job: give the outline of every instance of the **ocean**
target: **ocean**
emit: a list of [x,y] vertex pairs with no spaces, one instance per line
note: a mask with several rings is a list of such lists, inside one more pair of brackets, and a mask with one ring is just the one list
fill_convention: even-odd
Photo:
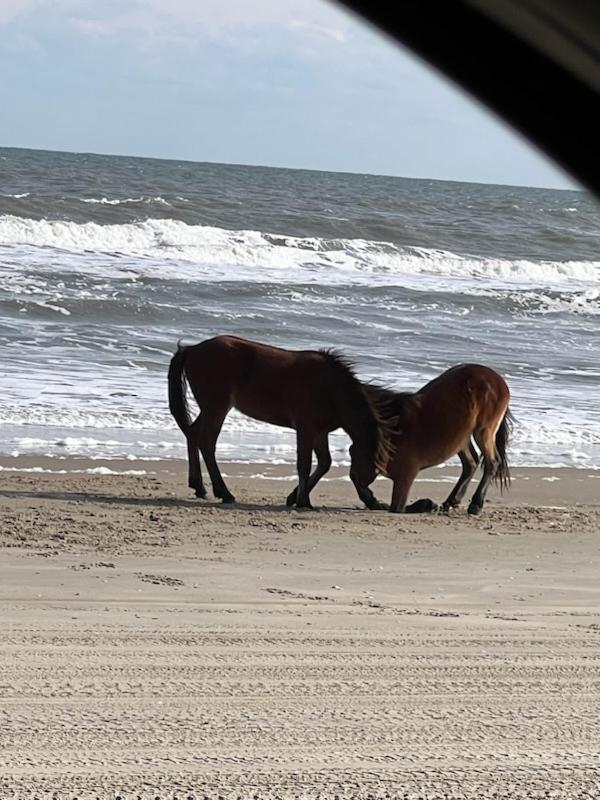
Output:
[[[190,344],[225,332],[294,349],[337,347],[353,359],[359,375],[406,391],[415,389],[450,366],[462,362],[480,362],[500,371],[509,382],[516,425],[509,456],[516,465],[600,467],[600,208],[586,192],[191,162],[0,148],[0,456],[48,455],[60,460],[72,455],[98,459],[165,459],[186,458],[184,439],[169,415],[166,388],[167,368],[179,338]],[[294,463],[295,434],[230,413],[216,451],[223,461]],[[341,431],[332,436],[334,462],[347,463],[348,439]]]

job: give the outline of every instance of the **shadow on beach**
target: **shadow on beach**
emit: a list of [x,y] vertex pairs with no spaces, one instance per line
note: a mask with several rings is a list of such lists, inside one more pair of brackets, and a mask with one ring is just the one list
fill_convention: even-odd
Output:
[[218,500],[190,499],[171,497],[127,497],[120,495],[92,492],[62,491],[0,490],[0,497],[17,499],[24,498],[79,502],[92,502],[139,507],[176,508],[187,508],[199,510],[208,509],[217,509],[224,512],[231,511],[268,511],[272,513],[303,514],[312,514],[322,511],[338,513],[367,510],[356,507],[348,506],[317,506],[312,509],[297,509],[284,504],[278,505],[261,504],[244,502],[236,502],[232,504],[225,504]]

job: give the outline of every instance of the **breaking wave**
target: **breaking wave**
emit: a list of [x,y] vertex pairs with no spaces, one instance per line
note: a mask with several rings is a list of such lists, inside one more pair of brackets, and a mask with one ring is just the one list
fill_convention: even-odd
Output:
[[[35,220],[6,215],[0,218],[0,245],[21,245],[77,252],[117,254],[160,260],[162,265],[137,263],[136,272],[153,275],[158,267],[164,276],[164,260],[203,266],[242,269],[247,281],[258,268],[278,271],[286,282],[295,280],[316,278],[325,283],[369,280],[376,283],[391,283],[399,276],[434,276],[441,279],[482,280],[492,284],[567,287],[573,282],[592,284],[600,280],[600,261],[554,261],[473,257],[439,249],[395,245],[389,242],[360,239],[334,239],[275,235],[255,230],[233,230],[201,225],[192,225],[173,219],[151,219],[134,223],[102,225],[93,222],[79,223],[64,221]],[[168,276],[172,279],[197,277],[197,269],[190,273],[183,268]],[[232,269],[231,280],[236,278]]]

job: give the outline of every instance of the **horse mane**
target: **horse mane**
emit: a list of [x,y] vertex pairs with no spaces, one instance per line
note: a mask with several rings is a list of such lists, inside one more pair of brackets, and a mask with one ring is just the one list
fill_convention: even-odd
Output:
[[370,397],[372,403],[376,408],[381,419],[387,426],[396,429],[401,422],[405,420],[409,411],[412,399],[415,395],[410,392],[398,392],[393,390],[386,386],[370,382],[365,384],[365,388]]
[[368,446],[371,450],[376,468],[380,471],[386,469],[391,453],[391,449],[386,432],[386,424],[377,406],[370,398],[365,385],[356,376],[353,363],[345,355],[334,349],[322,349],[318,351],[339,376],[346,394],[356,411],[363,421],[366,440]]

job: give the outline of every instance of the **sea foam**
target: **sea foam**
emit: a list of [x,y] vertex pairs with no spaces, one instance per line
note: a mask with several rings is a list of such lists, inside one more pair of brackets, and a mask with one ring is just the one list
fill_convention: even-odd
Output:
[[[133,269],[137,275],[165,277],[165,262],[177,262],[168,268],[170,279],[195,280],[201,275],[204,280],[242,279],[247,281],[271,279],[289,283],[301,281],[325,284],[349,283],[392,284],[414,277],[431,277],[437,280],[452,279],[458,289],[474,282],[485,282],[487,286],[548,286],[568,288],[575,282],[593,285],[600,279],[600,261],[555,261],[469,257],[444,250],[418,247],[400,247],[389,242],[360,239],[331,239],[274,235],[255,230],[231,230],[209,226],[191,225],[172,219],[151,219],[134,223],[103,225],[92,222],[82,223],[28,219],[5,215],[0,218],[0,245],[11,246],[19,245],[57,249],[79,253],[93,252],[136,256],[148,259],[147,263],[137,260]],[[87,268],[78,260],[71,267],[83,272]],[[94,275],[99,273],[99,264],[93,264]]]

